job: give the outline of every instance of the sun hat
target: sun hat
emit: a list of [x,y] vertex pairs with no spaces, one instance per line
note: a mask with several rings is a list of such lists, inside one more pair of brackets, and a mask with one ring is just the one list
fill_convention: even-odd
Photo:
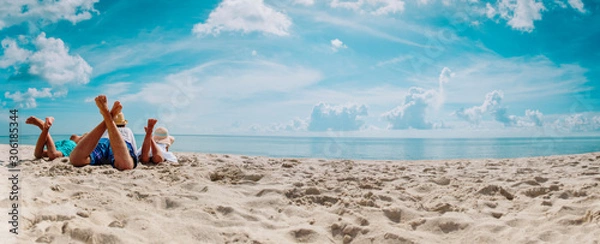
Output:
[[113,121],[114,121],[116,125],[125,125],[127,124],[127,120],[125,120],[124,115],[121,111],[120,113],[116,115],[113,117]]
[[170,146],[174,141],[175,140],[173,136],[170,136],[167,129],[163,127],[159,127],[155,129],[153,139],[156,143],[161,143],[166,144]]

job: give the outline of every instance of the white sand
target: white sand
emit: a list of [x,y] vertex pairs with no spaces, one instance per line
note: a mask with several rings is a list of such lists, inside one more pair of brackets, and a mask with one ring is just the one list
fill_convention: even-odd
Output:
[[[600,153],[530,158],[491,160],[391,161],[365,161],[273,158],[191,153],[179,153],[180,165],[138,166],[135,170],[120,172],[108,166],[74,168],[63,158],[52,161],[32,160],[32,146],[20,146],[21,156],[24,160],[21,165],[20,232],[17,243],[316,243],[600,243]],[[4,213],[9,212],[8,168],[3,168],[1,184],[5,192],[0,195],[0,206]],[[7,234],[9,227],[7,221],[2,221],[0,238],[15,238]],[[0,145],[0,158],[6,166],[8,145]]]

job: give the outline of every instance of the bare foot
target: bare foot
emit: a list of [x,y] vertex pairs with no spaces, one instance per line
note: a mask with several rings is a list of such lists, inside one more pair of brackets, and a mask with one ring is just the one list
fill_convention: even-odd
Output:
[[107,103],[107,99],[105,95],[100,95],[95,98],[95,100],[96,104],[99,109],[100,113],[104,116],[109,116],[107,117],[112,118],[112,116],[110,116],[110,112],[109,112]]
[[120,113],[122,111],[122,107],[123,108],[121,103],[119,102],[121,101],[115,101],[112,108],[111,107],[110,113],[113,117]]
[[43,130],[49,130],[52,125],[54,121],[54,118],[52,117],[47,117],[43,125]]
[[49,126],[53,126],[52,125],[54,121],[54,118],[52,117],[46,117],[45,123],[46,122]]
[[26,124],[31,124],[37,126],[41,129],[43,129],[43,125],[44,123],[43,121],[39,119],[34,116],[31,116],[25,120]]
[[148,125],[144,127],[145,130],[147,134],[152,134],[155,124],[156,126],[157,120],[155,119],[148,119]]

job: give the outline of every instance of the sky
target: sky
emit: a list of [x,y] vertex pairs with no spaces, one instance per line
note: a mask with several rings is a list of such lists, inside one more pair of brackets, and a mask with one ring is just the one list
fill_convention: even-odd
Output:
[[[121,100],[128,125],[137,134],[142,134],[147,118],[155,118],[173,134],[320,136],[397,137],[514,137],[599,136],[600,129],[600,2],[580,0],[353,0],[256,0],[190,1],[42,0],[0,0],[0,79],[4,93],[0,95],[0,127],[8,128],[10,109],[18,109],[20,122],[31,116],[56,118],[51,133],[67,134],[88,132],[102,120],[93,98],[100,94],[106,94],[110,102]],[[35,135],[40,129],[20,123],[20,133]],[[8,130],[0,130],[0,135],[8,135]]]

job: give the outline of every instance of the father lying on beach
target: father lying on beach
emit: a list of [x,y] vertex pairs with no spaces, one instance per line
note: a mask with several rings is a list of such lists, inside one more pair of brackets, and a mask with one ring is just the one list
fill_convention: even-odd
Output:
[[[136,150],[131,143],[125,141],[121,135],[113,118],[122,111],[122,106],[119,101],[115,101],[111,111],[108,110],[107,99],[105,95],[100,95],[94,99],[104,120],[99,124],[83,138],[79,142],[70,154],[70,162],[75,166],[97,165],[110,164],[114,167],[120,170],[127,170],[135,168],[137,164]],[[105,131],[108,131],[108,138],[102,138]]]

